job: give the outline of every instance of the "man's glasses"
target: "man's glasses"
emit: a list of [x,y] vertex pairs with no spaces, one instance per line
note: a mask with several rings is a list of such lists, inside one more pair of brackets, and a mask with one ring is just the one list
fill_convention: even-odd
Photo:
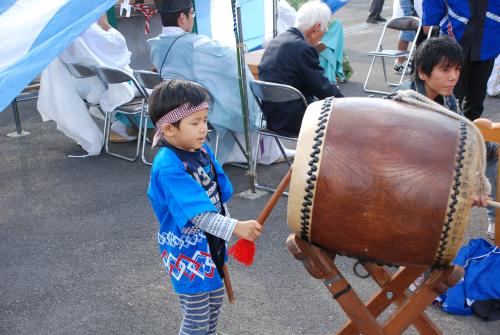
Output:
[[194,18],[196,16],[196,12],[194,11],[190,11],[189,14],[191,14]]

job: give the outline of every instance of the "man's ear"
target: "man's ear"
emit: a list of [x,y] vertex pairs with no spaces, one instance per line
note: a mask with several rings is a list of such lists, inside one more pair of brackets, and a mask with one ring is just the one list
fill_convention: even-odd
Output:
[[186,16],[182,11],[179,15],[178,20],[177,18],[177,23],[179,27],[183,24],[184,24],[184,23],[186,19]]
[[314,31],[316,32],[320,32],[322,31],[321,27],[321,23],[316,23],[314,26]]
[[420,70],[417,70],[418,78],[419,76],[420,80],[426,82],[424,81],[428,80],[429,76],[428,76]]

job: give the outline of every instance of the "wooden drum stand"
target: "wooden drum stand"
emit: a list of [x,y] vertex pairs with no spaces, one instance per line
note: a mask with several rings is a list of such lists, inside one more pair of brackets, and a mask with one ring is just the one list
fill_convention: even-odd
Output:
[[[289,250],[296,259],[300,260],[308,271],[313,277],[322,281],[350,319],[337,334],[363,334],[367,335],[378,334],[400,334],[412,324],[420,334],[443,334],[424,313],[425,309],[433,302],[435,298],[457,283],[463,276],[463,269],[458,266],[440,269],[433,269],[422,285],[412,294],[408,294],[407,289],[412,282],[428,268],[426,267],[401,267],[393,276],[382,266],[367,262],[362,264],[371,277],[376,281],[381,288],[365,305],[358,296],[336,266],[334,262],[336,254],[325,250],[306,242],[294,234],[290,234],[286,243]],[[396,304],[397,308],[393,313],[383,324],[379,324],[376,319],[392,303]]]

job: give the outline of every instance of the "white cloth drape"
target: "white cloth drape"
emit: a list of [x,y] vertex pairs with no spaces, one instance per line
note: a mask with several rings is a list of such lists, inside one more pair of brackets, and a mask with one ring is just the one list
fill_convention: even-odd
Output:
[[42,72],[41,83],[37,106],[38,110],[44,121],[51,120],[57,122],[57,128],[63,132],[66,136],[73,139],[91,155],[99,154],[103,144],[103,134],[94,122],[81,98],[83,98],[92,103],[99,103],[104,111],[111,111],[120,105],[132,100],[136,93],[135,88],[127,83],[109,85],[107,90],[98,78],[75,79],[70,74],[63,63],[81,63],[89,65],[96,65],[122,69],[131,73],[132,71],[129,66],[131,54],[127,47],[125,39],[118,31],[111,27],[107,32],[94,23],[81,35]]

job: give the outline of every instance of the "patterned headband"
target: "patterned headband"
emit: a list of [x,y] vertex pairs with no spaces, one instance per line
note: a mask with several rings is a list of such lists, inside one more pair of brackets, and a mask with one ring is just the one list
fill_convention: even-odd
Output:
[[171,111],[166,114],[156,122],[155,126],[157,130],[155,134],[152,142],[152,146],[155,147],[161,139],[163,134],[162,127],[166,124],[172,124],[186,117],[191,114],[203,109],[208,109],[209,104],[205,101],[200,104],[196,106],[192,106],[188,103],[182,105]]

